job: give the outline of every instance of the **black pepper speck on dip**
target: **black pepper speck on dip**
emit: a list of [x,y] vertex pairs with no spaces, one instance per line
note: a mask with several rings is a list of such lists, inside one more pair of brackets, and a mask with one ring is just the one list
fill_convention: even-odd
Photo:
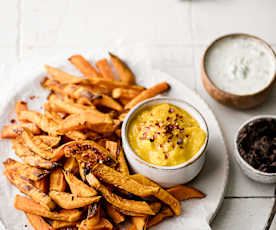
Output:
[[259,118],[248,123],[242,128],[238,134],[237,141],[237,145],[239,153],[244,160],[254,168],[263,172],[270,173],[276,173],[276,119],[270,118]]

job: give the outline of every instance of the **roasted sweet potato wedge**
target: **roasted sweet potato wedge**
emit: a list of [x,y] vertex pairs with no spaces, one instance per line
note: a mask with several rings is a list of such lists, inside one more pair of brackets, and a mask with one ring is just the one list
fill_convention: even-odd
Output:
[[136,229],[137,230],[146,230],[148,219],[150,217],[146,216],[133,216],[132,218],[132,222]]
[[99,182],[92,173],[89,173],[86,177],[87,180],[90,185],[100,192],[107,202],[120,209],[123,209],[129,211],[147,215],[153,215],[155,214],[152,210],[150,206],[144,201],[138,201],[125,199],[113,193],[106,187]]
[[54,112],[58,112],[70,114],[77,114],[86,111],[95,110],[95,106],[92,105],[88,106],[83,105],[67,101],[63,100],[56,95],[54,94],[53,94],[48,98],[48,102],[50,107]]
[[147,228],[149,228],[159,223],[166,218],[173,216],[174,216],[174,214],[172,210],[168,207],[164,207],[158,214],[150,218],[148,222],[147,223]]
[[116,88],[112,90],[112,97],[116,99],[122,98],[125,99],[132,99],[142,92],[142,90],[128,89],[120,88]]
[[123,61],[118,57],[111,53],[109,53],[111,61],[115,68],[119,76],[121,81],[125,83],[130,84],[130,85],[135,84],[135,77],[133,73]]
[[29,213],[25,213],[28,220],[30,224],[34,229],[35,230],[54,230],[54,228],[45,221],[41,216],[35,215]]
[[69,157],[68,159],[67,157],[63,166],[64,170],[73,174],[74,175],[78,174],[79,172],[79,166],[77,160],[73,157]]
[[85,197],[79,197],[69,193],[64,192],[50,191],[49,196],[62,208],[67,209],[71,209],[80,208],[91,204],[100,200],[101,196]]
[[140,103],[140,102],[153,97],[167,90],[168,90],[169,86],[167,82],[162,82],[146,90],[145,90],[138,95],[129,102],[125,107],[126,110],[129,109],[133,108],[136,104]]
[[85,77],[90,78],[101,77],[101,76],[89,62],[81,55],[74,55],[69,58],[69,61],[82,73]]
[[105,210],[107,214],[112,220],[115,224],[117,224],[121,223],[125,221],[125,216],[118,211],[110,204],[106,202],[105,206]]
[[[21,111],[23,111],[28,110],[28,106],[26,102],[21,100],[17,100],[19,101],[16,101],[15,105],[15,109],[17,117],[18,117]],[[19,121],[24,123],[26,121],[22,120],[19,120]]]
[[148,196],[156,194],[159,192],[159,187],[155,186],[150,186],[138,183],[138,182],[130,177],[131,176],[124,175],[109,167],[103,164],[96,164],[96,165],[92,167],[92,171],[95,176],[105,182],[109,184],[111,184],[119,188],[136,195],[139,196]]
[[108,79],[102,78],[91,78],[87,81],[91,83],[90,84],[99,86],[105,88],[109,90],[112,90],[116,88],[132,89],[140,91],[144,90],[144,87],[136,85],[129,85],[129,84],[125,82],[121,82]]
[[48,218],[54,220],[64,221],[71,222],[75,222],[79,220],[82,214],[82,212],[77,209],[67,210],[62,210],[59,212],[51,212],[41,205],[33,200],[24,196],[16,195],[14,205],[15,208],[24,212]]
[[9,158],[3,162],[4,166],[5,166],[6,170],[11,171],[17,171],[15,172],[23,177],[24,177],[33,181],[37,181],[40,180],[49,174],[49,171],[47,170],[40,169],[35,167],[24,164],[10,158]]
[[109,152],[103,147],[95,142],[91,140],[88,140],[84,141],[73,141],[66,144],[64,146],[60,147],[59,151],[60,151],[67,157],[74,157],[78,160],[89,163],[93,164],[99,162],[103,162],[109,164],[111,164],[115,162],[115,160],[111,158],[111,156]]
[[63,229],[70,230],[66,227],[73,227],[77,225],[77,222],[71,222],[63,221],[54,220],[51,224],[54,229]]
[[32,123],[20,123],[22,124],[17,124],[7,125],[3,126],[1,132],[1,138],[6,139],[10,139],[15,138],[20,135],[23,131],[24,129],[22,128],[27,128],[34,134],[40,134],[41,132],[41,131],[36,124]]
[[135,180],[141,184],[145,185],[149,185],[154,187],[158,187],[159,188],[158,192],[154,194],[154,196],[166,204],[169,205],[176,215],[180,215],[181,210],[181,206],[179,201],[173,196],[168,192],[162,188],[157,184],[144,176],[140,174],[133,174],[135,175],[131,175],[131,178]]
[[87,219],[83,220],[80,225],[79,228],[79,230],[103,230],[101,229],[109,230],[113,229],[113,225],[106,219],[105,218],[101,218],[99,222],[96,224],[92,224],[88,223],[92,220]]
[[26,120],[35,124],[42,130],[52,136],[56,136],[57,134],[57,130],[58,128],[57,123],[45,116],[38,112],[29,110],[27,111],[22,111],[19,115],[19,119]]
[[68,184],[73,195],[77,196],[78,197],[82,197],[86,198],[89,197],[93,197],[97,194],[96,190],[86,184],[82,181],[80,180],[71,173],[67,171],[64,171],[65,178]]
[[55,204],[48,195],[42,192],[38,189],[29,181],[26,178],[22,177],[14,172],[6,170],[4,174],[5,174],[8,180],[14,185],[23,193],[24,193],[29,196],[34,200],[37,202],[46,209],[51,210],[55,208]]
[[105,58],[102,59],[96,62],[96,65],[103,77],[108,79],[115,80],[115,76],[112,70],[110,65],[109,64],[107,59]]
[[70,84],[78,83],[82,82],[83,79],[81,78],[70,74],[62,71],[59,69],[52,67],[48,65],[46,65],[44,66],[47,71],[52,77],[54,80],[59,82],[63,84]]
[[96,111],[86,111],[79,114],[73,114],[69,116],[60,123],[60,125],[59,132],[63,133],[67,133],[68,131],[77,130],[87,129],[87,128],[100,133],[106,133],[113,132],[114,130],[113,124],[113,120],[107,115],[95,110]]
[[51,171],[50,178],[50,185],[49,187],[50,191],[54,191],[63,192],[66,190],[66,186],[67,186],[66,182],[62,169],[58,168],[60,169],[53,170]]
[[43,179],[36,181],[33,182],[33,185],[42,192],[46,194],[48,194],[49,190],[49,177],[47,176],[48,177],[44,177]]
[[179,185],[168,189],[166,190],[177,199],[181,201],[193,198],[200,198],[200,199],[205,197],[205,195],[203,193],[196,189],[185,185]]

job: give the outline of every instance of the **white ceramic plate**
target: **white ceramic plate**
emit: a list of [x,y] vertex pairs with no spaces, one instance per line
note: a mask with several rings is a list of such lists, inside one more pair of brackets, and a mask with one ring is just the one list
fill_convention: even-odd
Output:
[[[171,90],[164,95],[169,97],[180,98],[194,105],[201,113],[205,118],[208,124],[210,135],[206,164],[198,177],[190,184],[199,189],[207,195],[203,200],[190,200],[183,202],[181,216],[168,219],[152,229],[180,229],[184,226],[186,230],[193,229],[208,229],[199,227],[211,222],[215,215],[223,200],[227,182],[229,167],[229,161],[222,133],[218,123],[213,113],[205,102],[200,98],[198,94],[191,90],[183,84],[167,74],[150,68],[143,58],[135,59],[122,54],[118,54],[124,56],[135,73],[139,84],[149,87],[158,82],[166,81],[171,85]],[[2,94],[8,95],[5,99],[0,97],[0,124],[8,124],[11,119],[15,117],[13,107],[15,100],[22,99],[27,101],[31,109],[42,110],[40,108],[48,93],[40,87],[40,80],[46,75],[43,65],[39,65],[24,74],[18,72],[15,82],[5,86],[11,89],[6,93],[4,87],[0,87],[3,89]],[[12,186],[7,181],[3,174],[3,167],[1,163],[0,168],[0,229],[2,224],[7,230],[31,229],[23,213],[15,210],[13,206],[14,196],[18,191]],[[0,160],[1,162],[8,157],[12,157],[16,159],[16,157],[12,150],[10,141],[6,140],[0,140]],[[75,74],[79,74],[66,60],[64,56],[58,60],[46,62]],[[93,60],[103,57],[94,53],[85,55],[89,60]],[[40,97],[33,100],[28,99],[34,95]]]

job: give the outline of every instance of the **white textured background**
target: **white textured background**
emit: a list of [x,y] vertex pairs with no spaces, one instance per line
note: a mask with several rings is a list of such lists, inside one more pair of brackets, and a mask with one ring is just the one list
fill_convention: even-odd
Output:
[[[270,113],[275,113],[276,94],[275,90],[269,101],[262,106],[250,111],[235,111],[218,104],[207,95],[201,84],[199,70],[200,59],[205,48],[210,41],[223,34],[235,32],[251,33],[264,39],[276,48],[276,32],[275,28],[276,16],[276,0],[131,0],[118,0],[112,1],[100,0],[0,0],[0,73],[1,81],[7,80],[15,65],[26,60],[41,59],[41,63],[60,52],[68,51],[92,49],[109,46],[120,40],[128,46],[140,44],[146,44],[146,50],[150,55],[153,66],[172,75],[186,84],[191,88],[198,91],[213,109],[224,130],[230,156],[233,152],[233,137],[236,130],[242,122],[254,115]],[[232,160],[231,164],[230,181],[224,204],[212,226],[214,230],[233,230],[238,229],[259,230],[263,229],[270,215],[274,200],[275,185],[266,186],[252,182],[241,173],[236,164]],[[276,220],[269,229],[276,230]]]

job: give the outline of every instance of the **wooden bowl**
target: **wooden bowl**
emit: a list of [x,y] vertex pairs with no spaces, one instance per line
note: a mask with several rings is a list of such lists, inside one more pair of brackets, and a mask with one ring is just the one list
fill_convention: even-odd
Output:
[[206,50],[203,55],[201,65],[201,75],[203,84],[208,93],[212,97],[220,103],[225,105],[231,107],[238,109],[247,109],[252,108],[262,103],[267,99],[269,94],[275,83],[276,75],[276,71],[269,84],[265,87],[259,91],[255,93],[244,95],[240,95],[234,94],[224,91],[216,86],[208,75],[206,69],[205,65],[206,61],[206,56],[211,47],[218,41],[228,37],[243,36],[259,40],[267,47],[271,50],[276,60],[275,53],[271,46],[263,40],[257,37],[246,34],[238,33],[236,34],[231,34],[220,37],[211,43]]

